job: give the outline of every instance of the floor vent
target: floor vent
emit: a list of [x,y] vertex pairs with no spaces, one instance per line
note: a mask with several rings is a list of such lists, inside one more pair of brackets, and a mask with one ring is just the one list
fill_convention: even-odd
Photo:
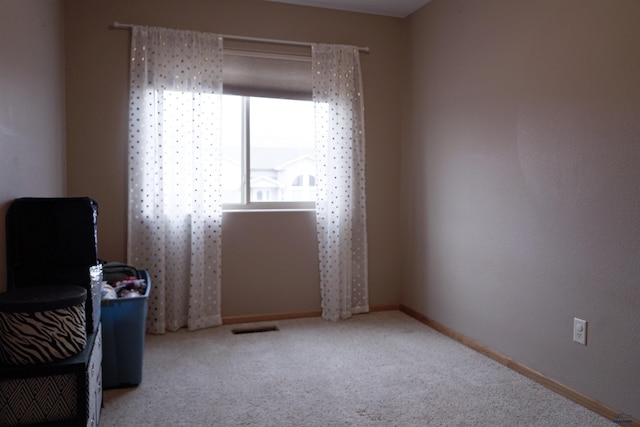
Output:
[[261,326],[259,327],[252,327],[246,328],[232,329],[232,333],[237,335],[238,334],[242,334],[257,333],[266,332],[277,331],[280,329],[276,326]]

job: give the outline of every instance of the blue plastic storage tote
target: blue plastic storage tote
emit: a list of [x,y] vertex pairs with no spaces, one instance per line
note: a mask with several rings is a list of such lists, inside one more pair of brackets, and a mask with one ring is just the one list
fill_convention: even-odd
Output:
[[103,389],[111,388],[135,386],[141,383],[142,373],[146,319],[148,308],[148,298],[151,287],[150,277],[146,270],[138,270],[141,279],[145,280],[147,285],[144,295],[134,297],[102,300],[102,314],[103,352],[102,371]]

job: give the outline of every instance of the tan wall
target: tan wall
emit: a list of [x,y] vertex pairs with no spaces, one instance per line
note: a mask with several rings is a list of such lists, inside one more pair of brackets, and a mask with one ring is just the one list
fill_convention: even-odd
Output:
[[[640,416],[640,340],[640,102],[640,2],[633,0],[434,0],[410,18],[407,112],[402,156],[404,224],[402,302],[441,323],[579,391],[630,415]],[[572,342],[572,323],[574,315],[590,322],[587,347]]]
[[11,200],[20,197],[63,197],[65,188],[64,89],[63,32],[61,1],[21,0],[0,0],[0,219],[0,291],[6,290],[6,252],[4,219]]
[[[399,19],[318,9],[251,0],[134,0],[67,0],[65,6],[67,86],[68,190],[70,195],[90,195],[100,204],[99,231],[99,254],[105,260],[123,260],[126,256],[126,161],[129,31],[108,29],[113,21],[229,34],[303,41],[352,44],[370,47],[371,53],[362,56],[365,92],[367,147],[367,171],[370,265],[370,301],[372,305],[398,303],[399,254],[399,152],[402,53],[400,49],[404,35],[403,21]],[[222,307],[224,316],[319,310],[319,292],[316,256],[314,227],[308,213],[279,214],[254,212],[224,214]],[[283,269],[270,269],[258,262],[265,254],[277,260]]]

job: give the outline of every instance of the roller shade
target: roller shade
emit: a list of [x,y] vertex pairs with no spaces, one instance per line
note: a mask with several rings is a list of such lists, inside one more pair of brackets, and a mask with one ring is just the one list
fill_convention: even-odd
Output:
[[308,57],[283,54],[248,52],[230,49],[224,51],[223,84],[223,90],[225,94],[306,100],[312,100],[311,63],[311,59]]

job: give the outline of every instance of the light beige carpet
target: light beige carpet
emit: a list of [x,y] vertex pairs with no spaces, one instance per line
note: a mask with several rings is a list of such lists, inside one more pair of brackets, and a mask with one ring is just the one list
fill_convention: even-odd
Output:
[[146,335],[142,383],[136,388],[106,390],[100,426],[541,426],[610,426],[617,425],[427,327],[404,313],[389,311],[356,316],[349,320],[332,323],[316,318],[267,322],[258,325],[277,325],[279,331],[234,335],[231,331],[247,325],[231,325],[194,332],[181,331],[160,336]]

